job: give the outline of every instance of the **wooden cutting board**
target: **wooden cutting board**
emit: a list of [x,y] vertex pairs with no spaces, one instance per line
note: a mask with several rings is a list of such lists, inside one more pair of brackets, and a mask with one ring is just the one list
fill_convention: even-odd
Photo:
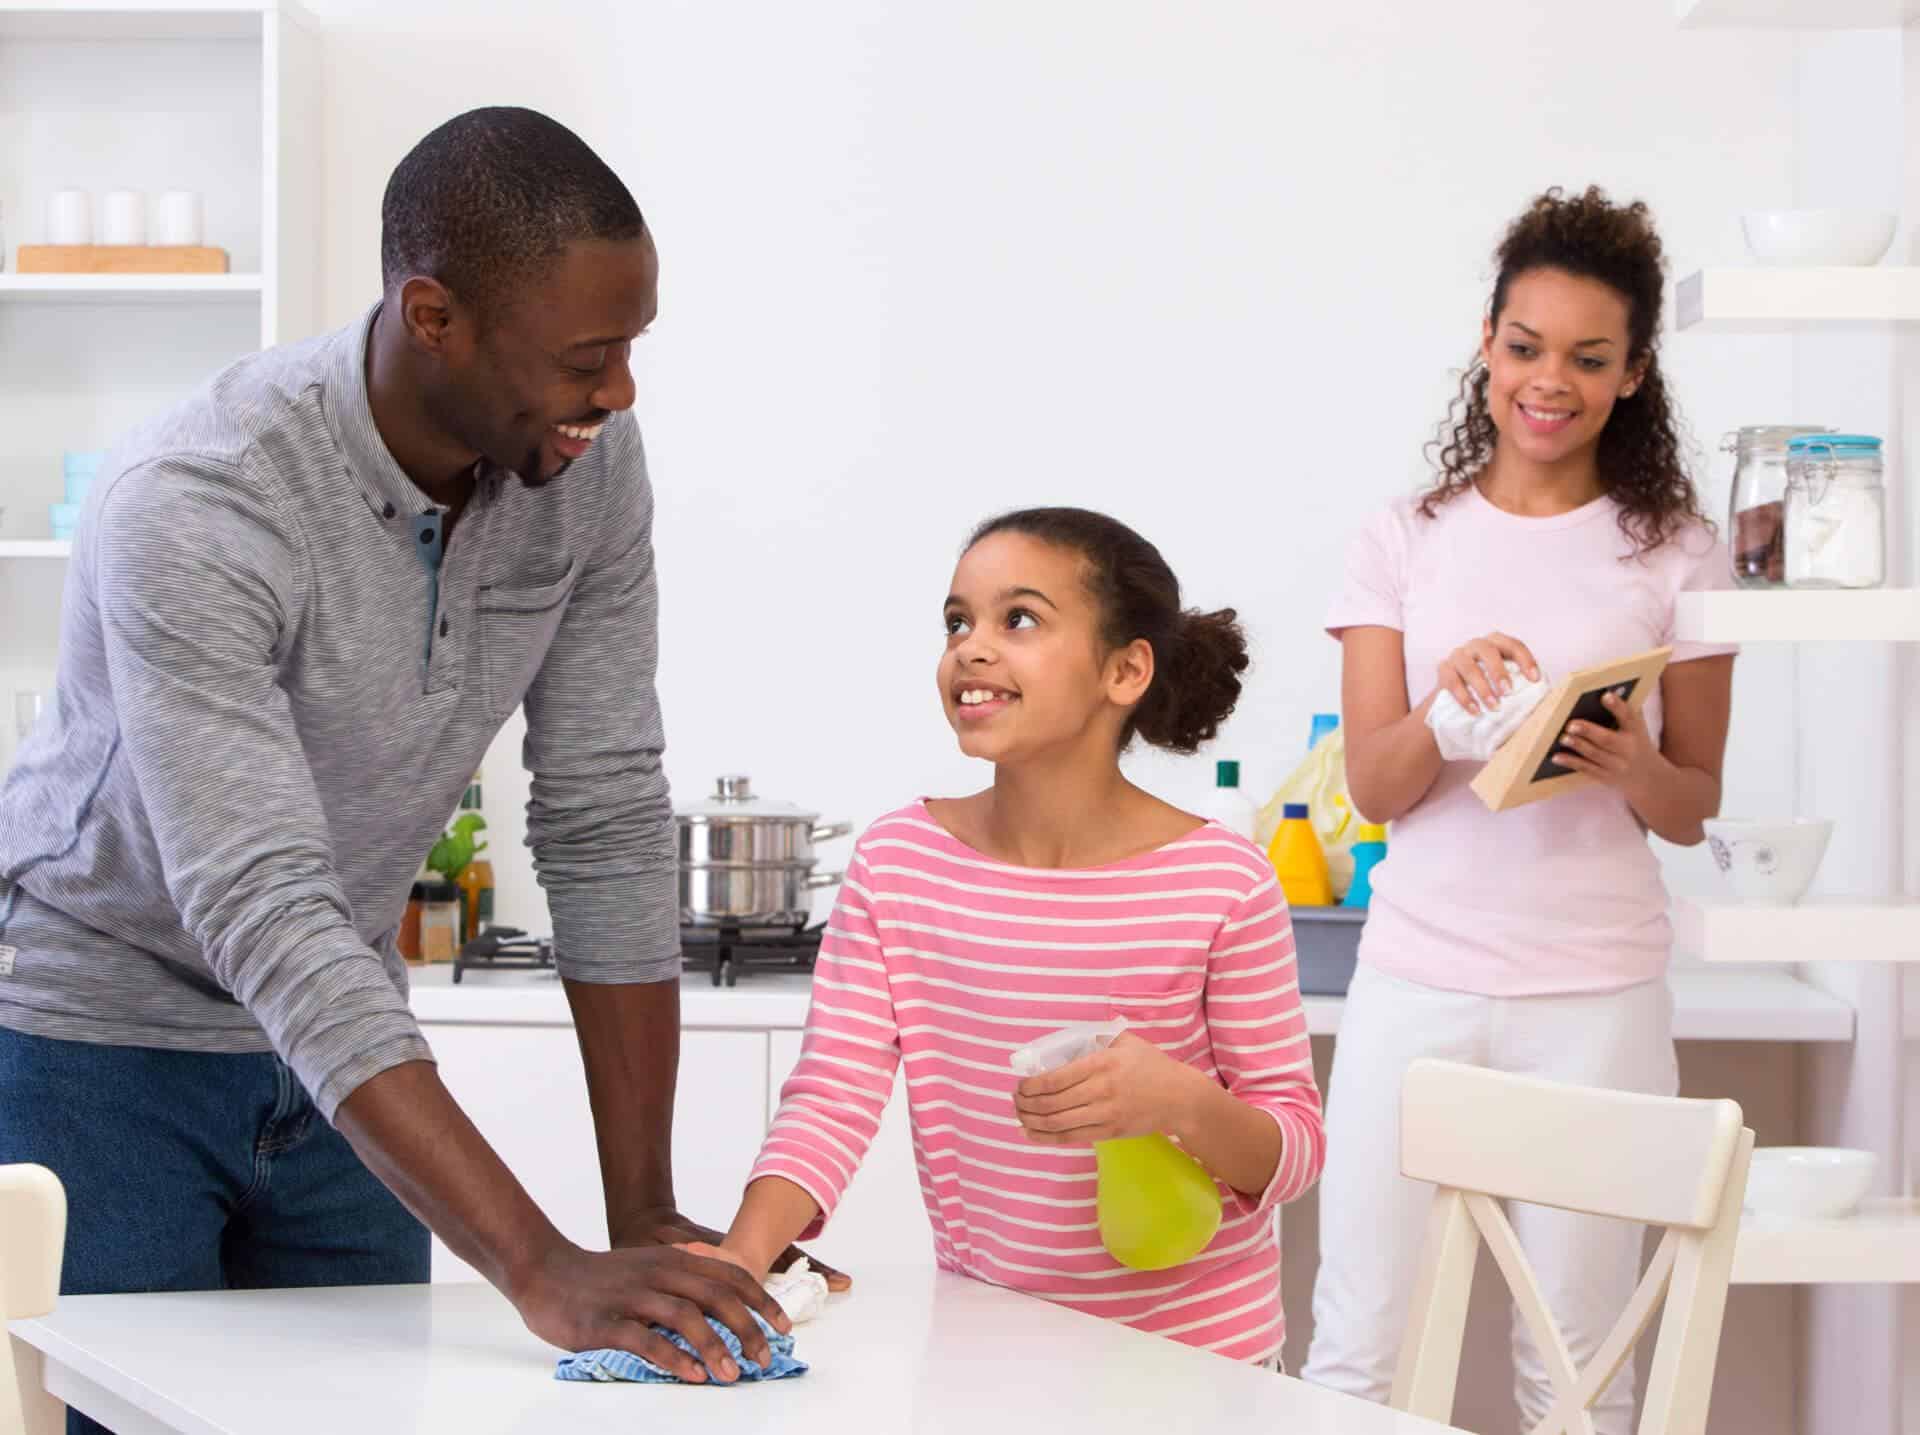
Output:
[[22,245],[18,251],[17,273],[110,274],[223,274],[229,271],[229,255],[221,248],[192,246]]

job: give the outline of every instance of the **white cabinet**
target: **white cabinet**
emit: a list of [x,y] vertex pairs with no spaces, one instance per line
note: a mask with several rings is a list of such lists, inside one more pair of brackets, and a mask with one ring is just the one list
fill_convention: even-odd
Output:
[[[593,1249],[606,1247],[605,1207],[593,1124],[577,1040],[571,1026],[496,1026],[429,1024],[424,1027],[448,1089],[540,1206],[568,1238]],[[676,1192],[682,1210],[696,1219],[723,1226],[730,1219],[767,1123],[767,1036],[764,1032],[686,1031],[683,1038],[673,1140]],[[476,1279],[478,1274],[435,1239],[432,1274],[435,1281]]]
[[[932,1263],[932,1240],[913,1153],[903,1078],[898,1075],[874,1144],[824,1235],[809,1246],[824,1260],[858,1278],[860,1269],[891,1265]],[[779,1090],[800,1057],[802,1033],[783,1028],[771,1032],[768,1103],[769,1120],[778,1105]]]

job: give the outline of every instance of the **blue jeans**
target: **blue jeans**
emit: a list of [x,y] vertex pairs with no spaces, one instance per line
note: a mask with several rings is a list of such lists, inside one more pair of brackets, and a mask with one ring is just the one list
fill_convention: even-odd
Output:
[[[429,1279],[430,1235],[360,1160],[345,1139],[326,1122],[285,1064],[272,1053],[196,1053],[52,1040],[0,1029],[0,1164],[31,1161],[51,1168],[67,1189],[69,1215],[61,1285],[62,1294],[421,1283]],[[70,1410],[67,1435],[103,1435],[103,1426]]]

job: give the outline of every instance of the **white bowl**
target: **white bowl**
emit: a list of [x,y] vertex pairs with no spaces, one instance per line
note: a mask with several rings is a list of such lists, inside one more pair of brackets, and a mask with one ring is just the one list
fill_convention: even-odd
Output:
[[1741,222],[1749,250],[1762,264],[1788,266],[1869,266],[1877,264],[1892,244],[1897,226],[1896,213],[1847,210],[1779,210],[1744,213]]
[[1874,1152],[1832,1147],[1769,1147],[1754,1149],[1744,1204],[1748,1210],[1761,1215],[1806,1218],[1835,1218],[1851,1213],[1868,1192],[1879,1162]]
[[1833,822],[1822,819],[1749,820],[1719,818],[1706,820],[1704,827],[1712,856],[1742,902],[1755,905],[1792,906],[1804,895],[1820,865],[1831,837]]

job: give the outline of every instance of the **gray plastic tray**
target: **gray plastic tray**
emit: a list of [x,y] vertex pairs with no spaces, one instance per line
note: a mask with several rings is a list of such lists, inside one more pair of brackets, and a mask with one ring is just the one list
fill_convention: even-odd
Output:
[[1305,995],[1344,996],[1354,973],[1361,934],[1367,913],[1365,908],[1292,907],[1300,990]]

